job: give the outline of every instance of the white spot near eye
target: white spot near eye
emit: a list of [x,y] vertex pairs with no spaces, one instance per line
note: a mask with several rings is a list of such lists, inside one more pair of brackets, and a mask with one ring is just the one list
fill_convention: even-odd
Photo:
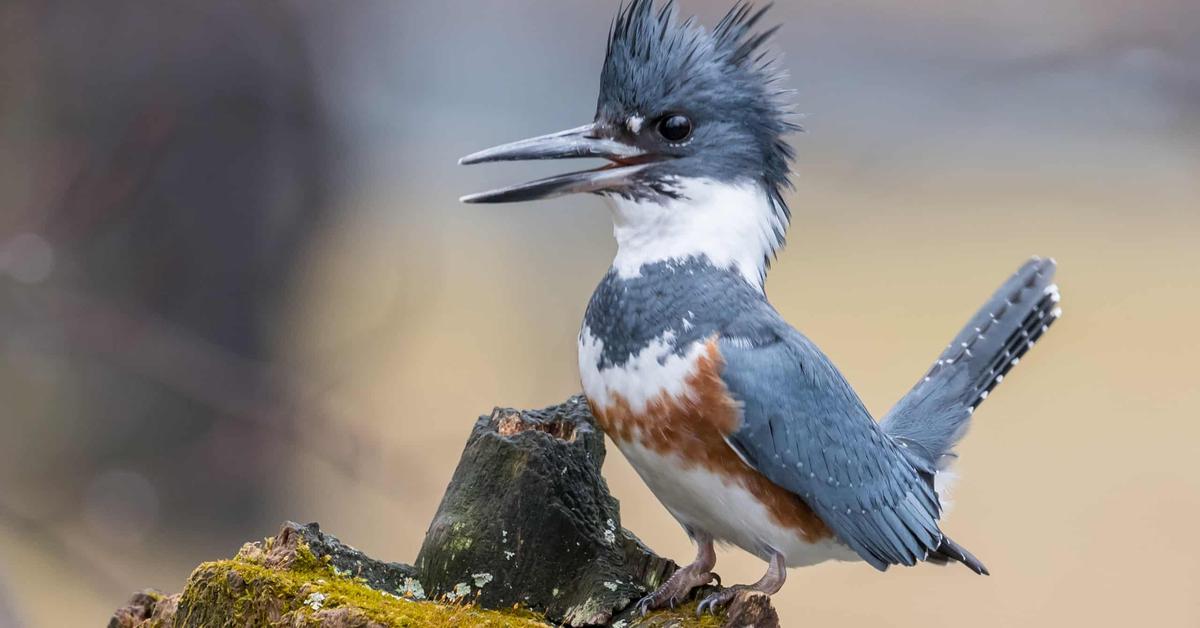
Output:
[[644,123],[644,118],[634,114],[627,119],[627,126],[632,133],[636,134],[640,132]]

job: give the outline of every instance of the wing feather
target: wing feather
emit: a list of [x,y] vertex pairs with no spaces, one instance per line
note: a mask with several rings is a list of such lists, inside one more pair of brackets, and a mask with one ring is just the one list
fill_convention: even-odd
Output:
[[942,512],[928,476],[909,461],[900,445],[881,431],[862,403],[832,363],[807,339],[771,311],[757,312],[753,334],[729,334],[721,336],[718,344],[724,363],[722,377],[729,391],[743,408],[742,424],[727,440],[745,461],[775,483],[802,497],[843,542],[880,571],[893,564],[913,565],[940,547],[944,538],[936,523]]

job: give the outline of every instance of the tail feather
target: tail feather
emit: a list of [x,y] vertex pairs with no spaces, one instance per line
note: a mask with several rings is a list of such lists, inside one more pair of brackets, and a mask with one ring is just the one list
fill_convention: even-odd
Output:
[[911,454],[929,466],[943,468],[953,456],[952,449],[965,433],[972,413],[1003,379],[1007,373],[1060,316],[1058,287],[1052,283],[1056,265],[1053,260],[1035,257],[1024,264],[982,307],[952,341],[923,378],[891,410],[881,421],[881,428],[892,437],[904,443]]
[[966,566],[979,575],[990,575],[989,571],[975,556],[948,537],[943,536],[942,540],[937,549],[929,554],[926,561],[936,564],[946,564],[951,561],[959,562]]
[[1016,332],[1012,334],[1002,351],[998,351],[976,382],[975,389],[979,391],[969,406],[972,410],[979,405],[1004,378],[1008,373],[1061,315],[1061,309],[1058,304],[1060,299],[1057,285],[1049,285],[1033,310],[1029,312]]

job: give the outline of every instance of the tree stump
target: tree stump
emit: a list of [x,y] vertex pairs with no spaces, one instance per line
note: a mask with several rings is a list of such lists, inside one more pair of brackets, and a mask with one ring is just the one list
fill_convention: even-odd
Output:
[[605,454],[604,441],[583,398],[577,396],[560,405],[538,411],[518,411],[501,407],[477,421],[446,493],[430,527],[416,562],[424,588],[436,595],[452,593],[465,584],[488,582],[479,588],[477,602],[486,608],[502,608],[518,604],[540,611],[550,620],[574,626],[606,624],[618,612],[657,587],[677,566],[671,561],[658,557],[621,525],[619,508],[600,472]]
[[110,628],[143,628],[244,625],[347,627],[482,625],[496,626],[594,625],[675,627],[714,626],[776,628],[779,620],[767,595],[748,595],[737,598],[723,618],[696,618],[694,601],[674,611],[661,611],[642,618],[632,616],[632,604],[658,585],[678,567],[672,561],[657,556],[621,525],[619,508],[600,472],[605,454],[604,441],[584,399],[578,395],[557,406],[531,412],[500,408],[478,419],[413,566],[374,560],[322,531],[317,525],[286,524],[276,537],[245,545],[234,559],[202,564],[192,573],[183,592],[169,597],[151,590],[137,594],[112,617]]

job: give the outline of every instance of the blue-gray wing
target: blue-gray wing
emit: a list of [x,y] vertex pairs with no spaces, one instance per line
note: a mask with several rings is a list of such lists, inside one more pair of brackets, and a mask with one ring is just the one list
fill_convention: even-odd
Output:
[[931,469],[918,470],[919,460],[910,460],[902,446],[883,433],[838,370],[807,338],[785,324],[773,310],[761,314],[755,322],[725,329],[718,343],[724,360],[723,379],[731,395],[744,406],[743,424],[727,440],[746,462],[776,484],[801,497],[843,542],[880,571],[892,564],[912,565],[936,552],[944,540],[937,524],[941,509],[931,484]]

